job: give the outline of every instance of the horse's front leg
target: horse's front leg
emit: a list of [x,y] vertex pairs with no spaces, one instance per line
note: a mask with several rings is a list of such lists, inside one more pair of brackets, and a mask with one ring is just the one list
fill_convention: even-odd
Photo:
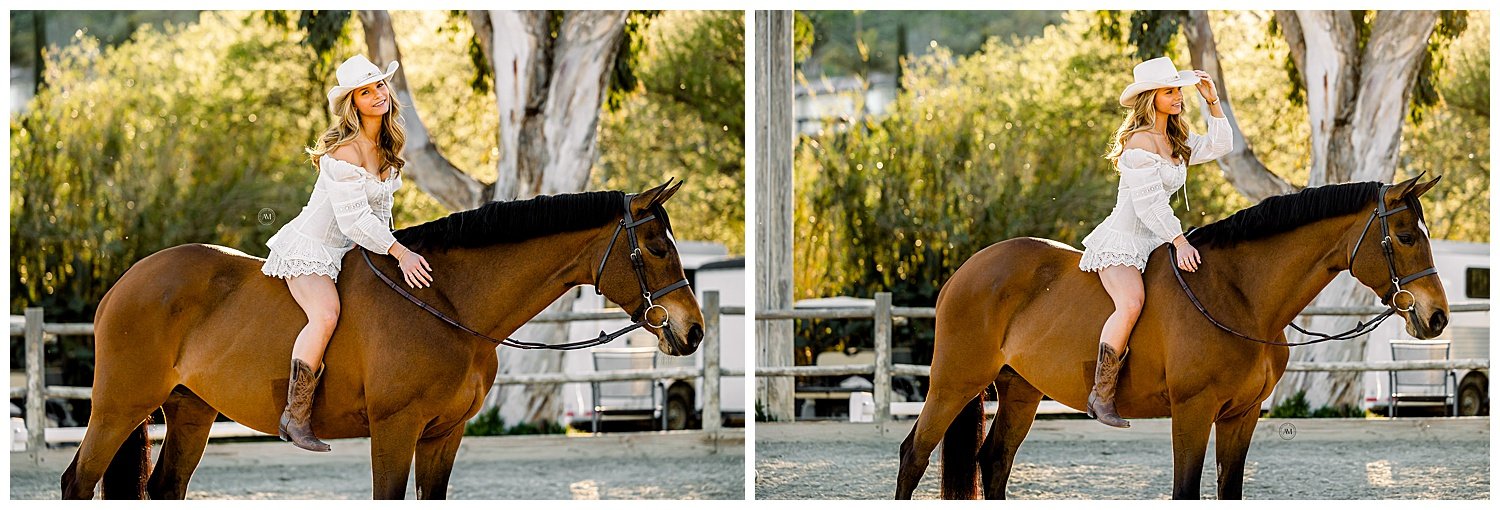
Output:
[[1219,500],[1229,500],[1242,499],[1244,470],[1249,447],[1259,416],[1259,403],[1247,411],[1237,416],[1223,418],[1216,422],[1215,428],[1218,481],[1217,488]]
[[1174,474],[1173,499],[1200,499],[1200,488],[1203,466],[1217,402],[1203,393],[1198,393],[1194,399],[1183,402],[1173,402],[1171,409]]
[[378,499],[404,499],[406,487],[418,441],[423,428],[422,420],[408,414],[397,414],[380,419],[372,419],[370,425],[370,442],[373,488],[373,498]]
[[461,422],[451,430],[433,437],[424,437],[417,443],[416,454],[416,482],[418,499],[446,499],[449,480],[456,454],[462,439],[464,422]]

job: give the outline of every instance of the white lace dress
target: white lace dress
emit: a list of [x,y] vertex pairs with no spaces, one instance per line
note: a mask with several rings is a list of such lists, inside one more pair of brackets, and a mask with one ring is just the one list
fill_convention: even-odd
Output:
[[261,270],[265,275],[282,278],[311,274],[321,274],[337,280],[343,256],[357,244],[377,253],[385,255],[395,240],[392,234],[392,209],[395,191],[403,185],[398,170],[383,182],[362,167],[324,155],[319,162],[320,170],[308,203],[298,214],[267,241],[270,252]]
[[1152,151],[1140,149],[1126,149],[1117,162],[1120,178],[1116,204],[1112,212],[1082,242],[1085,248],[1079,267],[1085,271],[1097,271],[1106,267],[1120,265],[1132,266],[1143,272],[1151,250],[1183,233],[1181,223],[1172,210],[1168,198],[1185,185],[1187,166],[1217,159],[1232,149],[1232,134],[1227,118],[1209,116],[1207,136],[1189,133],[1186,141],[1191,155],[1188,162],[1174,162]]

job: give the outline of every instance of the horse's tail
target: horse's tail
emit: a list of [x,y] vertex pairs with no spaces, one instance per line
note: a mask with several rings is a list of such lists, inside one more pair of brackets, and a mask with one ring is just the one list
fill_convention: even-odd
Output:
[[983,391],[976,395],[954,419],[944,435],[941,450],[941,498],[946,499],[976,499],[979,494],[978,456],[983,437]]
[[150,450],[150,443],[148,435],[148,426],[152,421],[148,415],[129,435],[119,448],[103,475],[101,487],[102,492],[101,496],[105,499],[146,499],[146,488],[150,470],[149,458]]

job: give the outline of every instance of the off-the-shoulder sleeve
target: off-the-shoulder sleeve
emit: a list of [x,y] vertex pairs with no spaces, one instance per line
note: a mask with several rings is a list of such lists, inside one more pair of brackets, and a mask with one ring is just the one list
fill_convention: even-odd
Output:
[[[1150,160],[1148,156],[1131,154],[1140,149],[1131,149],[1122,154],[1119,164],[1121,179],[1133,204],[1135,213],[1150,231],[1165,240],[1172,239],[1182,233],[1181,223],[1172,210],[1157,169],[1161,162],[1157,160]],[[1144,165],[1131,165],[1145,161]]]
[[1208,129],[1206,135],[1200,135],[1190,132],[1186,141],[1190,149],[1189,164],[1199,164],[1214,160],[1228,153],[1232,148],[1232,129],[1226,117],[1215,117],[1208,113]]
[[374,214],[363,187],[364,183],[370,177],[353,164],[324,155],[321,159],[320,167],[328,178],[325,182],[330,195],[336,221],[340,231],[361,246],[380,254],[386,254],[395,241],[394,237],[385,223]]

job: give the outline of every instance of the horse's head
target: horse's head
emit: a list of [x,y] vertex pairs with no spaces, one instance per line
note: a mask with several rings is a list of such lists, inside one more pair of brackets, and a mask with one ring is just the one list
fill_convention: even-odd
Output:
[[1420,339],[1433,338],[1440,334],[1448,322],[1448,305],[1445,292],[1435,272],[1428,230],[1424,220],[1419,197],[1435,185],[1441,177],[1419,184],[1420,175],[1409,180],[1381,188],[1381,201],[1370,219],[1359,223],[1366,231],[1349,240],[1355,244],[1350,248],[1350,272],[1359,281],[1382,296],[1382,302],[1395,307],[1406,320],[1408,334]]
[[684,356],[694,353],[704,337],[703,318],[693,290],[687,285],[669,220],[663,204],[677,192],[682,183],[670,181],[638,194],[630,195],[614,238],[609,244],[596,275],[596,287],[608,298],[630,312],[633,321],[644,321],[646,329],[657,336],[659,350],[670,355]]

